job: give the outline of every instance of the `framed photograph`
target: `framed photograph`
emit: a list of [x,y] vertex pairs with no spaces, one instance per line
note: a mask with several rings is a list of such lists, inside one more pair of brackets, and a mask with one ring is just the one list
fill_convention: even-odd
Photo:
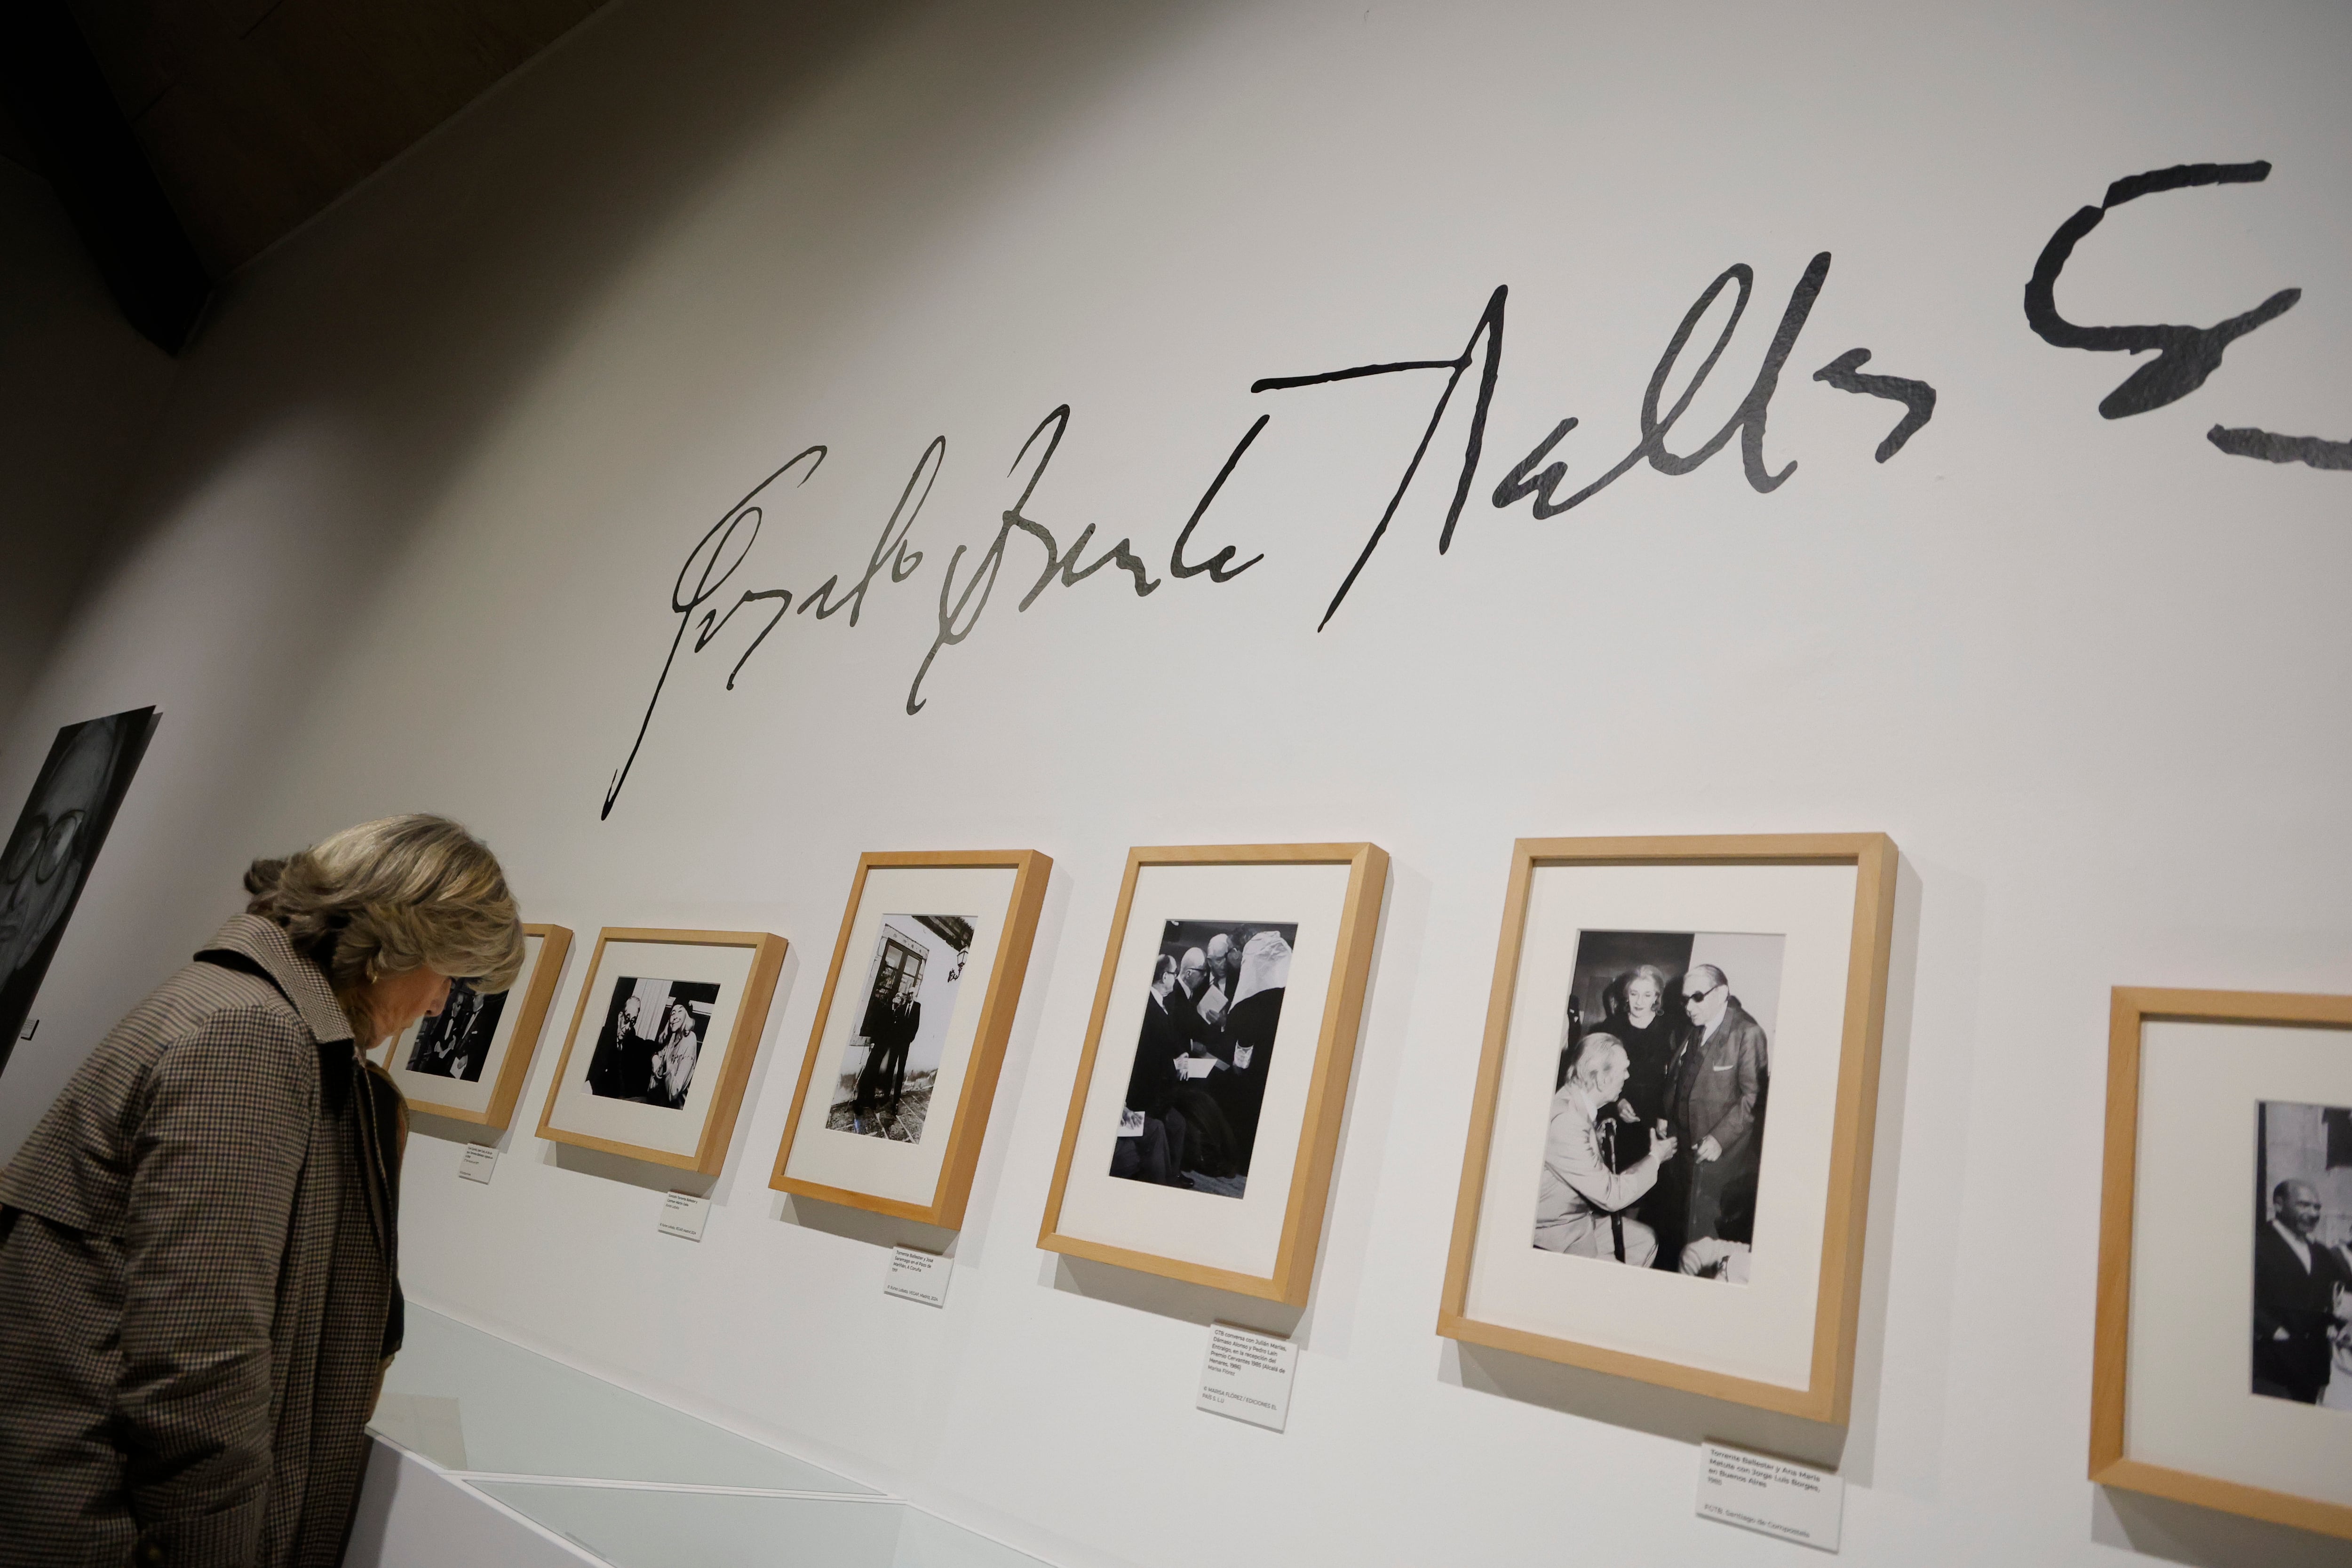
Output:
[[608,928],[601,930],[538,1132],[543,1138],[713,1175],[721,1171],[786,949],[784,939],[762,932]]
[[1520,839],[1514,854],[1438,1326],[1442,1335],[1832,1424],[1848,1415],[1897,850],[1884,835]]
[[2118,988],[2112,994],[2089,1475],[2094,1482],[2352,1539],[2352,996]]
[[772,1188],[951,1228],[961,1226],[1010,1029],[1018,1005],[1051,866],[1051,858],[1035,850],[866,854],[860,858],[770,1184]]
[[435,1115],[499,1130],[507,1129],[526,1080],[573,935],[562,926],[525,924],[525,963],[514,988],[504,993],[478,994],[466,980],[454,981],[441,1014],[420,1020],[392,1041],[382,1060],[412,1108]]
[[1040,1247],[1289,1304],[1304,1304],[1308,1294],[1386,880],[1388,856],[1370,843],[1131,848],[1039,1238]]
[[160,719],[155,708],[131,710],[65,726],[58,731],[0,858],[0,1071],[26,1029],[34,1002],[89,874]]

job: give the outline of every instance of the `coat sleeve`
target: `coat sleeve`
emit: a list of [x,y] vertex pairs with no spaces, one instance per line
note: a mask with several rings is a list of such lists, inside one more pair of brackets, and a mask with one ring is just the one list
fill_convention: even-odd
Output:
[[309,1135],[315,1080],[299,1071],[308,1042],[289,1021],[257,1008],[217,1013],[194,1035],[168,1045],[151,1071],[130,1143],[131,1184],[123,1237],[125,1286],[116,1415],[133,1511],[148,1542],[183,1568],[243,1565],[255,1551],[268,1503],[273,1438],[272,1332],[279,1273]]
[[1644,1195],[1656,1181],[1656,1161],[1646,1159],[1622,1172],[1611,1172],[1601,1158],[1590,1127],[1566,1110],[1555,1110],[1549,1123],[1544,1154],[1544,1167],[1555,1179],[1579,1194],[1595,1208],[1612,1213],[1620,1212]]
[[1763,1038],[1760,1028],[1750,1026],[1742,1029],[1735,1045],[1733,1069],[1736,1089],[1730,1102],[1713,1125],[1698,1132],[1700,1137],[1713,1136],[1720,1150],[1728,1150],[1745,1137],[1752,1126],[1755,1108],[1759,1095],[1763,1058]]

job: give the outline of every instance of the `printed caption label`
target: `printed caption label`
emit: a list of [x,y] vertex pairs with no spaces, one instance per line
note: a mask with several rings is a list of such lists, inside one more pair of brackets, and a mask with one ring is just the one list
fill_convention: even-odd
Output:
[[498,1157],[496,1147],[470,1143],[462,1153],[458,1173],[462,1178],[487,1184],[492,1180]]
[[1832,1552],[1839,1551],[1844,1483],[1838,1476],[1796,1463],[1708,1442],[1701,1445],[1696,1512],[1700,1516]]
[[674,1191],[666,1194],[658,1226],[659,1233],[698,1242],[703,1237],[710,1205],[709,1197]]
[[946,1257],[899,1246],[894,1247],[885,1283],[885,1295],[943,1309],[952,1266]]
[[1284,1431],[1297,1363],[1297,1346],[1287,1340],[1219,1322],[1213,1326],[1196,1407],[1279,1432]]

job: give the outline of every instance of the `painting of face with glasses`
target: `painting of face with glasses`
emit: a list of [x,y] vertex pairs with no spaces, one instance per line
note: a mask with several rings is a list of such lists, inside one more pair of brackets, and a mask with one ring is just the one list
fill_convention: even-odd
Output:
[[70,725],[59,731],[0,858],[0,1069],[4,1069],[28,1018],[36,995],[88,875],[146,748],[157,717],[155,709],[145,707]]
[[1739,1285],[1748,1280],[1785,936],[1780,934],[1590,931],[1580,931],[1550,1104],[1533,1242],[1538,1248]]

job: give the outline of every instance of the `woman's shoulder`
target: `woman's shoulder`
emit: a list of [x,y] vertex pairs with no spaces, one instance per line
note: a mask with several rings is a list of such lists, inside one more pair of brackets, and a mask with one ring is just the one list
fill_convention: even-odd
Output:
[[80,1064],[0,1178],[0,1202],[77,1228],[111,1236],[121,1228],[131,1145],[165,1085],[183,1084],[175,1098],[209,1092],[193,1084],[200,1079],[231,1097],[247,1091],[301,1094],[302,1067],[316,1060],[307,1028],[293,1005],[265,979],[198,962],[184,967],[131,1010]]
[[226,1030],[307,1044],[310,1034],[298,1008],[267,974],[199,959],[177,971],[121,1021],[107,1042],[158,1050],[201,1034]]

